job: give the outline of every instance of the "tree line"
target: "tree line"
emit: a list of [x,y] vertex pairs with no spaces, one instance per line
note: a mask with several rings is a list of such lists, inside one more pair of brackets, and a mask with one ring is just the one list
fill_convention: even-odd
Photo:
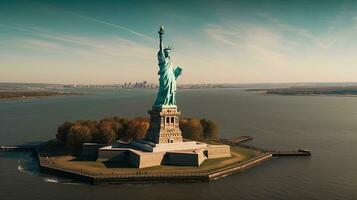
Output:
[[[98,121],[94,120],[80,120],[73,122],[66,121],[57,128],[56,138],[72,150],[76,151],[81,149],[83,143],[87,143],[91,142],[93,143],[110,144],[119,139],[121,140],[128,141],[135,139],[144,139],[149,126],[149,119],[144,117],[138,117],[133,119],[129,119],[115,116],[117,117],[105,118]],[[219,129],[217,124],[209,120],[192,118],[184,118],[180,120],[179,125],[184,138],[196,140],[206,139],[211,140],[219,137]]]

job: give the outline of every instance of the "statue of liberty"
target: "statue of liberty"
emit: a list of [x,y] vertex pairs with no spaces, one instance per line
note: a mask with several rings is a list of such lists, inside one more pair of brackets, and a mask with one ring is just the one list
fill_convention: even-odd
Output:
[[161,25],[159,32],[158,31],[160,41],[159,45],[158,60],[159,70],[158,75],[160,76],[159,81],[159,91],[154,105],[155,107],[176,106],[176,96],[175,98],[176,90],[176,79],[181,75],[182,69],[179,67],[174,68],[171,61],[170,57],[170,53],[172,49],[171,47],[167,47],[163,50],[163,39],[164,29]]

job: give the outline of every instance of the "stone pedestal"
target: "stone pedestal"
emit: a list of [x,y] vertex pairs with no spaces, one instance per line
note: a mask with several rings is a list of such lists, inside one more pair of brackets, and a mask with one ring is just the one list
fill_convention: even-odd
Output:
[[145,140],[158,144],[169,143],[183,142],[181,129],[180,131],[179,127],[179,117],[182,113],[177,110],[177,106],[169,106],[155,107],[155,106],[148,112],[150,115],[150,125]]

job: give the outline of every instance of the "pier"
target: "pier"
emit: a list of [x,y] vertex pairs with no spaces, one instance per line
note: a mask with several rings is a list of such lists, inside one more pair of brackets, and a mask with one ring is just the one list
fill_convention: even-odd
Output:
[[46,144],[43,142],[32,142],[34,143],[29,143],[18,145],[4,145],[0,147],[0,152],[32,152],[36,150],[39,147],[44,144]]
[[304,150],[300,149],[296,151],[272,151],[272,156],[276,157],[287,156],[311,156],[311,151],[309,150]]
[[253,137],[249,136],[234,136],[236,137],[231,137],[219,139],[220,142],[228,143],[233,144],[238,144],[243,142],[248,141],[253,139]]
[[24,147],[18,146],[1,146],[0,148],[0,152],[15,152],[28,151],[32,151],[35,149],[33,148]]
[[249,136],[234,136],[236,137],[231,137],[219,139],[218,141],[232,146],[238,146],[253,150],[267,153],[271,153],[273,157],[278,157],[297,156],[311,156],[311,151],[309,150],[303,149],[287,151],[272,150],[268,150],[251,146],[250,145],[242,144],[243,142],[248,141],[253,139],[253,137]]

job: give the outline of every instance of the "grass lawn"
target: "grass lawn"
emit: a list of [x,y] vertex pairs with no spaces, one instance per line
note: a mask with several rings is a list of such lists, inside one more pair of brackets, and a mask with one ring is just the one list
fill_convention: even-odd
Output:
[[116,174],[120,175],[139,174],[137,173],[146,174],[164,174],[187,173],[195,173],[206,172],[218,169],[232,165],[237,163],[246,161],[255,157],[261,155],[261,153],[255,151],[240,147],[231,147],[231,152],[232,156],[227,158],[208,159],[203,162],[200,167],[184,166],[172,166],[164,165],[140,169],[129,166],[125,164],[121,164],[115,165],[106,163],[105,160],[98,160],[79,158],[67,155],[61,156],[57,156],[49,157],[49,159],[54,166],[65,169],[73,171],[78,171],[84,173],[95,175],[111,175]]

